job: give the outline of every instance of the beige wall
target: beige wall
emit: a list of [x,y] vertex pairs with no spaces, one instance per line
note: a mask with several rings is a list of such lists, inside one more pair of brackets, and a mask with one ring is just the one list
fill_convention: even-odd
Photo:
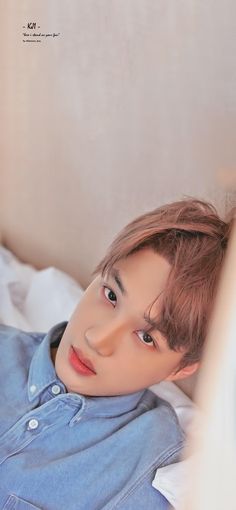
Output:
[[[213,200],[223,212],[226,201],[231,202],[232,194],[225,194],[215,176],[221,169],[235,169],[236,95],[236,5],[234,0],[210,0],[206,2],[190,0],[22,0],[1,0],[2,78],[1,88],[2,156],[0,198],[0,218],[3,241],[21,257],[40,266],[54,264],[68,271],[86,285],[90,279],[90,272],[99,259],[108,243],[123,224],[136,215],[167,201],[189,194]],[[22,42],[22,25],[35,20],[44,32],[61,33],[58,37],[28,44]]]

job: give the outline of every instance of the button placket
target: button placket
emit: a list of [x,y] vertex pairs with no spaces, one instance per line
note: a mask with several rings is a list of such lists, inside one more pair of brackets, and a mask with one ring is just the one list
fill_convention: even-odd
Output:
[[[46,433],[49,427],[55,426],[61,423],[67,425],[72,416],[73,410],[71,407],[66,406],[64,402],[59,399],[52,399],[51,402],[47,402],[46,405],[39,408],[35,412],[30,411],[27,413],[5,433],[0,438],[0,467],[5,460],[17,452],[21,451],[39,436],[42,432]],[[33,423],[33,429],[32,426],[32,419]]]

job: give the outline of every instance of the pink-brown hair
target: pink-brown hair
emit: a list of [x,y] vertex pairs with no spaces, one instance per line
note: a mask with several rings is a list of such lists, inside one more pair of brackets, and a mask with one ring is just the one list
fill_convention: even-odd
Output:
[[104,258],[100,261],[93,274],[108,273],[116,262],[145,247],[149,247],[166,258],[172,266],[166,289],[163,293],[161,311],[156,319],[156,326],[166,338],[171,349],[176,350],[183,348],[185,353],[182,360],[180,368],[199,360],[201,356],[211,314],[222,264],[229,236],[232,220],[226,222],[220,219],[214,206],[210,203],[197,199],[189,198],[162,206],[138,217],[123,228],[111,244]]

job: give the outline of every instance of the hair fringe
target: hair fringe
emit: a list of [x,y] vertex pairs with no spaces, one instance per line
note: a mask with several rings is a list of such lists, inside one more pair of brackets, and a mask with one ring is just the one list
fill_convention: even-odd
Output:
[[93,274],[108,273],[116,262],[144,248],[150,248],[164,257],[172,265],[166,288],[163,293],[161,310],[156,318],[158,328],[166,338],[171,349],[176,350],[184,348],[185,354],[181,363],[181,367],[199,360],[201,356],[213,307],[220,274],[234,218],[236,214],[236,207],[229,212],[227,221],[223,221],[218,215],[216,209],[211,203],[190,197],[179,201],[167,204],[146,213],[136,218],[123,228],[111,244],[105,256],[96,267]]

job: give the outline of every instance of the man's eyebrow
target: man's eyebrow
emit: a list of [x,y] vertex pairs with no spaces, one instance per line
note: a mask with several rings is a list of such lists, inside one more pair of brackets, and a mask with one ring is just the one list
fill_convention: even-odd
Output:
[[150,318],[149,318],[145,313],[143,319],[144,317],[144,319],[151,327],[153,329],[159,330],[158,326],[158,322],[154,320],[153,320]]
[[113,267],[110,272],[111,277],[114,279],[118,286],[122,294],[127,296],[127,292],[123,285],[122,280],[120,275],[119,270]]
[[[120,274],[119,270],[113,267],[112,267],[109,273],[112,278],[114,279],[118,286],[120,290],[123,295],[127,296],[128,294],[125,288],[124,287]],[[154,320],[149,317],[144,313],[144,314],[143,318],[152,329],[158,330],[158,322]]]

